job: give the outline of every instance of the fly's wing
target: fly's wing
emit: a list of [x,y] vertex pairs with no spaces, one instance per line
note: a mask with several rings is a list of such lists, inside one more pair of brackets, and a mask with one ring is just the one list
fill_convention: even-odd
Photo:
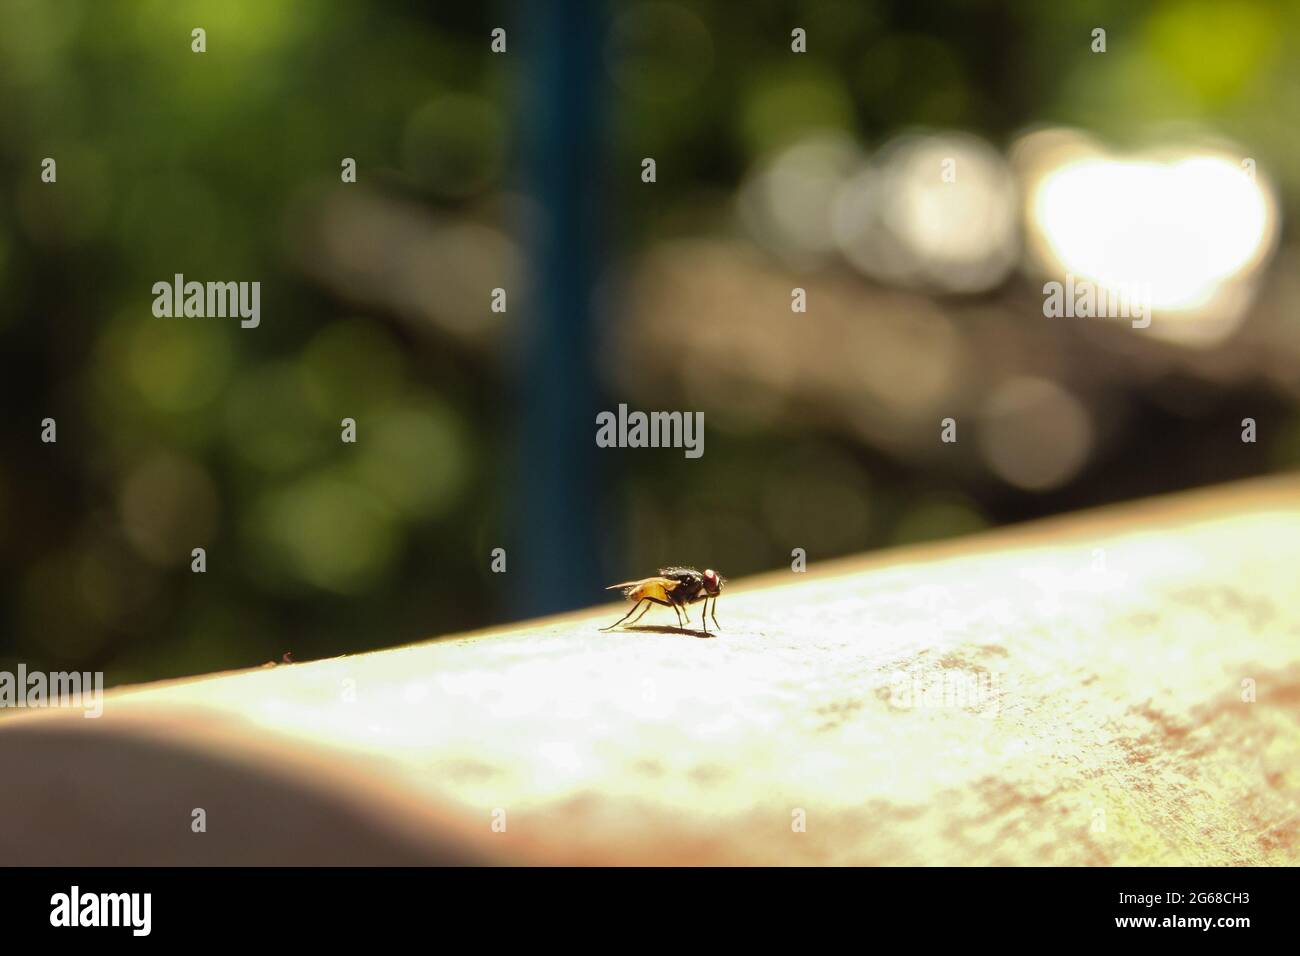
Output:
[[639,598],[650,594],[658,597],[662,600],[667,600],[667,594],[676,587],[678,582],[670,577],[655,576],[637,580],[624,582],[607,587],[606,590],[622,589],[624,596],[630,598],[635,595]]
[[627,581],[608,586],[606,590],[634,588],[645,583],[655,581],[660,579],[656,577],[647,578]]

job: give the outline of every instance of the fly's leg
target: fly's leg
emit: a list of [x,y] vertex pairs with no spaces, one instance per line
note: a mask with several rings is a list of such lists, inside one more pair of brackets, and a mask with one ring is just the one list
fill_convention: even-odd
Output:
[[[651,597],[645,597],[636,603],[630,612],[618,621],[608,627],[599,629],[603,631],[608,631],[625,624],[629,627],[637,623],[654,604],[666,607],[672,608],[676,614],[679,628],[684,629],[682,607],[669,601],[664,601]],[[685,619],[689,622],[689,616]]]
[[647,599],[644,607],[640,614],[631,620],[628,624],[629,627],[637,623],[648,611],[654,602]]
[[712,613],[712,617],[715,625],[720,631],[720,625],[717,620],[716,615],[717,596],[713,596]]
[[[621,625],[631,617],[641,605],[642,601],[638,601],[634,606],[623,618],[611,625],[605,628],[601,628],[602,631],[609,631]],[[645,609],[648,610],[650,604],[647,604]]]
[[[681,624],[680,612],[677,606],[669,601],[665,601],[652,597],[648,597],[643,599],[650,603],[645,607],[648,612],[650,604],[655,604],[674,609],[678,614],[679,628]],[[636,620],[640,620],[639,616]]]

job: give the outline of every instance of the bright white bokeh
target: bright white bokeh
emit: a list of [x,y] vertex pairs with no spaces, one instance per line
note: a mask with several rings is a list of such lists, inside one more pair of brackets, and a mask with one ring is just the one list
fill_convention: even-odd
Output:
[[1154,308],[1170,310],[1198,309],[1210,302],[1221,285],[1256,264],[1270,241],[1273,215],[1267,195],[1235,164],[1219,156],[1195,155],[1173,162],[1130,161],[1100,157],[1081,158],[1051,171],[1038,183],[1031,201],[1032,216],[1055,259],[1065,271],[1115,290],[1136,286],[1149,287]]

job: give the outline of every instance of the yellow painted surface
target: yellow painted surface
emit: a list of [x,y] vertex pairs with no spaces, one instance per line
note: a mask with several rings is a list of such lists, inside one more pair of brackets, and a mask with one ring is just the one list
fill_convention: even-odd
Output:
[[[0,713],[0,863],[75,862],[721,862],[919,864],[1297,864],[1300,856],[1300,481],[1289,478],[1232,486],[992,533],[949,544],[893,552],[730,584],[718,603],[723,630],[712,638],[680,633],[660,621],[627,632],[599,632],[628,606],[608,604],[584,613],[369,654],[115,691],[98,721],[66,711]],[[191,833],[192,811],[206,809],[208,833]]]

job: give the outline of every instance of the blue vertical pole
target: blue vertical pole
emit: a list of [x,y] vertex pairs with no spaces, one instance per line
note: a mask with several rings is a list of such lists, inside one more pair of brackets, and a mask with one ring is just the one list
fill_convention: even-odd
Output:
[[517,42],[526,59],[521,124],[525,132],[521,148],[526,185],[540,209],[526,241],[530,274],[529,293],[519,339],[517,468],[513,480],[513,546],[508,571],[516,612],[527,617],[589,604],[599,592],[596,510],[599,502],[595,432],[598,393],[595,370],[595,320],[592,297],[599,268],[599,212],[604,163],[599,117],[604,82],[601,69],[602,5],[576,0],[522,4],[528,26]]

